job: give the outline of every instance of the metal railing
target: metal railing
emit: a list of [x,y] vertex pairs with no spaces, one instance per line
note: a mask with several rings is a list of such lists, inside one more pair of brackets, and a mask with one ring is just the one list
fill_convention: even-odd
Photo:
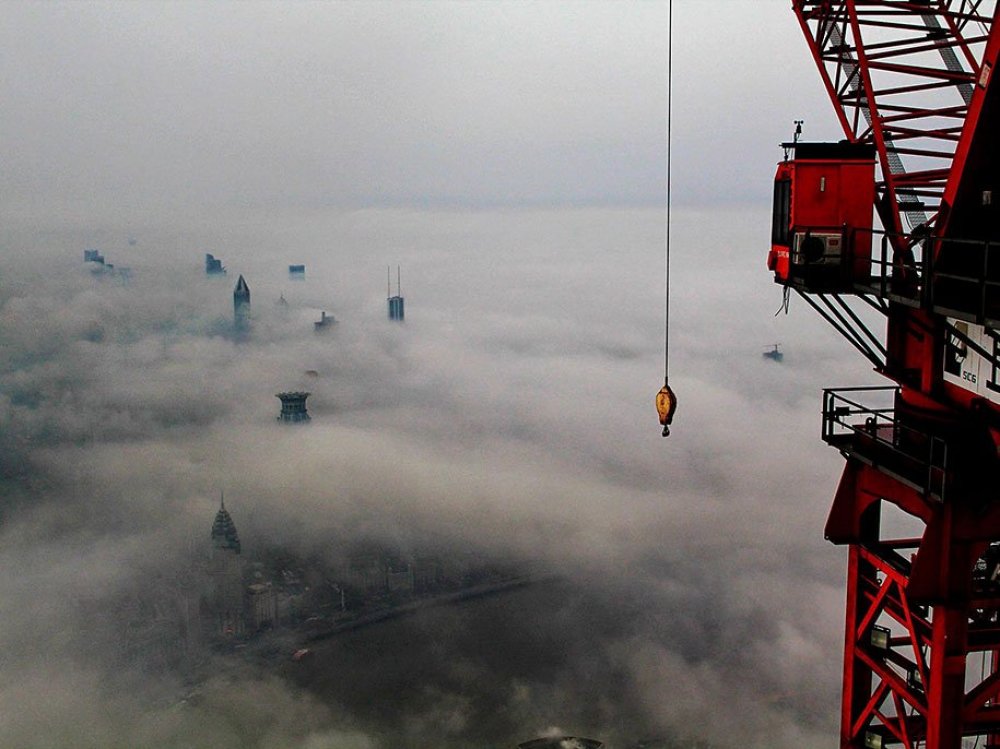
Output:
[[[852,228],[829,226],[796,227],[792,234],[841,234],[843,238],[841,256],[825,260],[828,266],[836,265],[838,278],[856,293],[869,294],[914,307],[932,308],[937,313],[977,323],[1000,327],[1000,242],[953,239],[936,239],[917,233],[895,233],[873,228]],[[851,250],[860,245],[871,245],[870,274],[862,273]],[[799,282],[809,291],[810,282],[804,275]],[[821,285],[816,291],[830,290]]]
[[[861,291],[872,293],[881,298],[915,307],[922,306],[927,300],[925,294],[929,287],[925,284],[926,266],[923,255],[923,243],[914,242],[912,236],[891,234],[880,230],[865,229],[856,231],[870,234],[874,246],[874,239],[878,239],[879,253],[873,253],[871,260],[871,275],[869,283],[860,282]],[[906,257],[897,257],[893,240],[898,240],[898,244],[909,246]]]
[[[920,237],[913,234],[893,234],[877,230],[864,230],[880,238],[880,251],[872,260],[872,290],[881,297],[917,306],[931,307],[936,312],[978,323],[1000,320],[1000,243],[953,239],[941,240]],[[894,252],[893,245],[909,248],[904,252]]]
[[945,439],[908,424],[897,416],[895,404],[899,391],[897,387],[825,389],[823,395],[823,416],[822,437],[825,442],[839,449],[847,456],[856,458],[896,478],[927,497],[940,501],[945,501],[948,470],[948,445]]
[[965,240],[940,240],[933,242],[937,247],[932,257],[939,258],[930,265],[930,277],[932,281],[930,300],[935,311],[972,322],[996,324],[1000,319],[1000,243]]

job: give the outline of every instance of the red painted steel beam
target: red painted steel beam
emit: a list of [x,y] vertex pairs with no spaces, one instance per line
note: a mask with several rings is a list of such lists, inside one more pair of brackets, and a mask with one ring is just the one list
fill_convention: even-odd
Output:
[[[964,125],[963,132],[956,149],[953,165],[942,201],[945,218],[937,230],[938,236],[945,236],[948,230],[947,222],[951,207],[954,203],[961,183],[974,139],[980,132],[980,119],[986,99],[989,84],[997,85],[994,76],[1000,56],[1000,24],[995,23],[992,28],[999,31],[992,33],[984,53],[983,65],[978,74],[973,96]],[[984,132],[978,137],[996,137],[996,132]],[[1000,5],[995,12],[995,16],[1000,20]],[[997,123],[986,123],[995,127]]]
[[[900,205],[901,183],[895,179],[901,171],[893,160],[901,156],[913,160],[933,159],[951,163],[955,146],[936,149],[890,147],[890,140],[929,138],[957,142],[957,132],[945,132],[938,126],[918,124],[899,133],[869,124],[890,122],[883,115],[895,113],[896,98],[913,96],[938,89],[955,91],[955,100],[924,112],[928,120],[945,117],[964,119],[966,107],[957,89],[971,84],[978,73],[976,49],[986,37],[976,25],[968,26],[969,21],[980,17],[948,2],[902,4],[883,1],[825,0],[821,2],[795,1],[794,9],[847,138],[851,140],[872,142],[877,146],[887,210],[880,212],[886,229],[895,234],[904,231],[900,213],[912,211],[912,201],[907,199],[905,207]],[[965,69],[956,69],[935,57],[945,49],[954,51],[965,64]],[[938,208],[937,200],[924,208],[933,220]],[[900,77],[910,79],[907,84],[891,79]]]
[[[975,567],[991,543],[1000,539],[1000,503],[977,509],[961,489],[932,488],[900,467],[892,474],[876,452],[863,462],[863,445],[852,447],[825,527],[828,540],[849,545],[840,747],[861,748],[870,729],[907,748],[959,749],[963,736],[986,736],[988,746],[1000,747],[1000,587],[990,588]],[[976,157],[976,137],[997,137],[998,122],[976,131],[989,81],[984,78],[1000,58],[1000,11],[993,0],[984,5],[952,0],[793,0],[793,9],[847,141],[875,145],[880,172],[875,205],[895,251],[910,250],[902,225],[921,222],[942,237],[968,161]],[[889,303],[885,373],[901,384],[900,406],[909,415],[937,423],[948,417],[955,434],[975,428],[967,400],[957,399],[942,384],[941,355],[945,321],[930,309],[914,309]],[[883,537],[879,518],[883,507],[894,507],[924,524],[920,539]],[[969,655],[979,652],[992,659],[990,671],[980,676],[966,672]]]

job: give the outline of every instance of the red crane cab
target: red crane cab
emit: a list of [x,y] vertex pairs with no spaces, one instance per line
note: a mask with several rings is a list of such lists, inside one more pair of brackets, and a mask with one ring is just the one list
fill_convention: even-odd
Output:
[[779,163],[774,184],[771,249],[768,254],[767,266],[775,273],[775,282],[786,285],[794,284],[806,291],[851,291],[856,283],[867,284],[871,277],[873,209],[875,194],[875,146],[844,141],[837,143],[788,143],[782,145],[794,155]]

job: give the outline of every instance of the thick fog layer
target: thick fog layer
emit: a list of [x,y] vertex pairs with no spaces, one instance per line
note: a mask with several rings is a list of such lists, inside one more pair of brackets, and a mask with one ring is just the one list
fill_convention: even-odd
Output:
[[[510,747],[539,735],[589,735],[621,749],[653,741],[775,748],[834,745],[841,652],[843,555],[821,533],[842,461],[818,440],[821,387],[873,382],[866,364],[800,304],[775,317],[782,296],[765,271],[772,167],[797,118],[811,139],[838,136],[787,3],[740,0],[709,4],[691,1],[674,6],[671,384],[681,400],[671,438],[661,439],[652,399],[663,382],[667,3],[7,3],[0,26],[0,136],[6,147],[0,198],[0,739],[2,747]],[[356,544],[505,565],[531,576],[531,586],[433,609],[312,642],[299,630],[280,635],[272,652],[178,653],[169,663],[144,646],[130,622],[167,620],[187,602],[222,492],[249,559],[286,553],[317,567],[342,566]],[[279,425],[277,392],[309,390],[310,425]],[[406,323],[386,321],[385,269],[400,264]],[[243,273],[252,291],[250,332],[234,332],[232,287]],[[205,276],[204,252],[221,258],[229,274]],[[98,249],[114,272],[83,261],[84,249]],[[323,335],[312,329],[324,310],[339,321]],[[782,364],[761,357],[775,342],[786,354]],[[288,279],[290,263],[306,264],[305,282]],[[312,659],[288,657],[308,644]]]
[[[270,217],[268,222],[226,224],[199,245],[161,232],[102,244],[107,261],[132,268],[128,282],[80,261],[87,232],[11,239],[2,290],[4,487],[2,629],[4,664],[0,734],[5,745],[141,743],[206,746],[509,745],[554,727],[621,745],[655,736],[693,736],[720,746],[830,744],[836,709],[843,555],[822,541],[821,527],[841,462],[817,437],[820,387],[865,380],[865,366],[801,307],[774,318],[781,295],[762,268],[767,222],[754,213],[683,213],[674,226],[671,382],[681,401],[672,437],[661,439],[651,401],[662,375],[662,215],[656,210],[589,210],[481,212],[366,211]],[[557,577],[526,592],[370,628],[325,645],[342,671],[222,666],[195,706],[175,707],[185,689],[167,674],[118,670],[113,616],[103,607],[124,591],[169,584],[170,572],[204,549],[220,489],[247,547],[271,543],[336,561],[352,539],[505,559]],[[408,318],[402,326],[385,321],[384,259],[401,263]],[[276,423],[278,390],[309,389],[312,423],[299,429]],[[242,272],[252,288],[253,329],[245,342],[232,335],[232,285]],[[224,258],[230,275],[206,278],[200,266],[205,248]],[[311,330],[322,309],[340,321],[328,336]],[[307,264],[306,282],[288,281],[288,262]],[[787,354],[781,365],[760,355],[777,340]]]

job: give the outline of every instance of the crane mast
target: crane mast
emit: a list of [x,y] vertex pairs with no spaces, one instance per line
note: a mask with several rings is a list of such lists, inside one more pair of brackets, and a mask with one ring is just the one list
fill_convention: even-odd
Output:
[[[823,439],[847,460],[826,525],[826,538],[849,549],[840,741],[841,748],[1000,749],[1000,252],[1000,77],[994,74],[1000,55],[1000,11],[995,0],[793,0],[793,8],[845,136],[837,143],[788,142],[776,175],[769,266],[779,284],[799,295],[857,349],[891,384],[880,388],[826,389],[823,398]],[[872,318],[884,321],[884,336],[868,323]]]

